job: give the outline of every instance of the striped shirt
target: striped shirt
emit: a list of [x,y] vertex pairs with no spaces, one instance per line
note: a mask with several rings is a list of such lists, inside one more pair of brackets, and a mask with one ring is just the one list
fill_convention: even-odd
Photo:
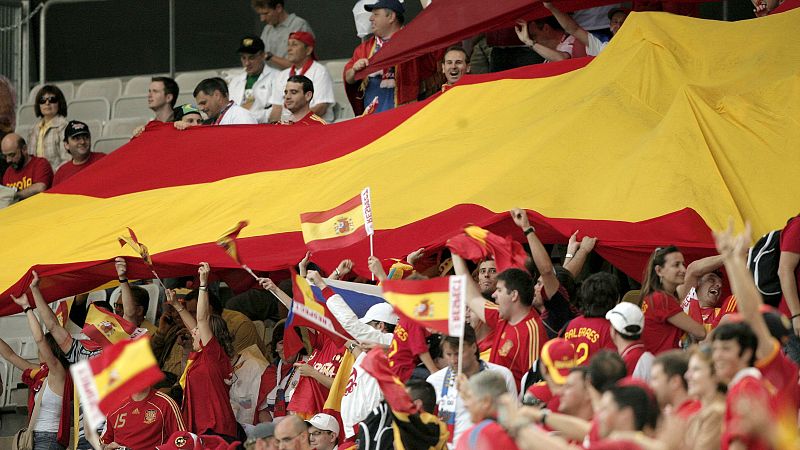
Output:
[[143,400],[136,401],[129,397],[125,403],[110,414],[107,419],[107,428],[101,439],[105,445],[115,442],[122,446],[133,449],[151,449],[166,443],[168,438],[176,431],[185,431],[186,427],[183,423],[180,410],[175,402],[167,395],[156,390],[152,390]]
[[514,376],[516,383],[519,384],[523,376],[531,367],[534,361],[538,359],[541,348],[547,340],[546,333],[539,314],[534,308],[520,321],[513,325],[499,317],[499,311],[496,305],[487,303],[484,310],[487,324],[494,330],[495,340],[493,344],[490,362],[509,368]]

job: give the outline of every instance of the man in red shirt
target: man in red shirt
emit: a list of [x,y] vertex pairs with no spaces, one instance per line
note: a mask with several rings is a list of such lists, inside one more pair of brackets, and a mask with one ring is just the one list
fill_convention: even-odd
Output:
[[493,371],[482,371],[472,376],[460,392],[465,406],[469,413],[470,419],[475,425],[461,435],[456,445],[455,449],[484,450],[496,449],[513,450],[517,449],[515,442],[507,433],[504,428],[497,423],[499,398],[508,392],[505,380],[500,373]]
[[627,376],[649,381],[652,363],[654,358],[653,354],[646,350],[645,345],[640,339],[644,329],[644,315],[639,307],[631,303],[623,301],[607,312],[605,317],[611,325],[611,336],[618,352],[625,363],[627,371]]
[[58,168],[53,179],[53,187],[72,176],[80,172],[105,156],[105,154],[91,151],[91,136],[89,128],[85,123],[75,120],[68,122],[64,132],[64,146],[68,153],[72,156],[71,160],[64,163]]
[[578,297],[581,299],[583,314],[571,320],[566,327],[563,337],[572,343],[576,350],[576,360],[578,365],[588,365],[592,355],[603,349],[612,349],[616,348],[611,336],[611,325],[605,315],[619,302],[619,293],[616,279],[608,273],[597,273],[586,278],[581,285]]
[[325,121],[311,110],[310,105],[312,99],[314,95],[314,87],[312,81],[304,75],[294,75],[288,79],[284,92],[284,106],[291,114],[291,120],[279,123],[286,125],[326,125]]
[[688,394],[688,385],[684,376],[688,368],[689,354],[680,350],[672,350],[660,354],[653,362],[649,384],[655,393],[659,407],[663,410],[669,407],[681,420],[687,420],[700,410],[701,406],[699,400],[690,398]]
[[13,200],[22,200],[48,189],[51,185],[53,177],[52,169],[49,162],[44,158],[29,155],[26,142],[21,136],[15,133],[9,133],[0,142],[0,149],[5,160],[9,165],[4,174],[2,182],[4,186],[16,189]]
[[170,436],[175,432],[185,430],[179,407],[170,397],[156,390],[148,388],[144,391],[132,395],[118,408],[107,416],[107,428],[101,439],[105,449],[122,447],[134,449],[144,449],[167,443]]

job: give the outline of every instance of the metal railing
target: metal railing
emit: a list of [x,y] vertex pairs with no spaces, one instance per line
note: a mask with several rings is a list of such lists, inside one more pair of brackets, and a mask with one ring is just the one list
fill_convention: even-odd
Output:
[[[27,2],[0,0],[0,56],[0,75],[4,75],[17,87],[24,85],[28,73],[25,69],[27,42],[23,33],[27,31],[27,21],[22,20],[27,17]],[[17,89],[17,102],[21,99],[23,89]]]

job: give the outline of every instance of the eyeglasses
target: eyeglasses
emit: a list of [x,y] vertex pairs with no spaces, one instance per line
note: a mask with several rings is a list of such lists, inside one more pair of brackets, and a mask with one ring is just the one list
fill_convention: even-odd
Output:
[[49,97],[44,97],[40,98],[38,103],[41,105],[49,103],[50,104],[55,104],[59,103],[57,97],[53,96],[47,96]]
[[318,431],[309,432],[310,436],[314,437],[315,438],[319,436],[324,433],[330,434],[333,431],[325,430],[316,430]]

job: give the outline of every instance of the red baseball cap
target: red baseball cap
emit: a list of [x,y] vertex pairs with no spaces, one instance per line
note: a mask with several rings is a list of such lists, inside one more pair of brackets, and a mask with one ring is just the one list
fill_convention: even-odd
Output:
[[540,358],[548,373],[555,383],[561,385],[566,382],[566,377],[576,365],[575,356],[575,350],[573,344],[562,338],[556,338],[546,342],[542,348]]

